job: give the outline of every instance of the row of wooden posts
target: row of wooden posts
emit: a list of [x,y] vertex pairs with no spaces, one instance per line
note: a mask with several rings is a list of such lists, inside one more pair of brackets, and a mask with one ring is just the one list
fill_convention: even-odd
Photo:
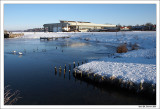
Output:
[[[76,70],[74,70],[74,73],[73,71],[75,78],[78,73],[79,76],[79,73],[81,78],[83,76],[83,72],[82,71],[76,72]],[[60,66],[58,69],[59,69],[59,73],[61,76],[62,71],[62,67]],[[64,76],[66,74],[67,68],[65,63],[64,72]],[[69,75],[71,72],[71,64],[69,64]],[[93,75],[94,79],[98,76],[97,75],[95,72]],[[73,62],[73,68],[77,67],[76,66],[75,62]],[[57,68],[57,67],[53,68],[55,69],[55,74],[57,74]],[[102,81],[105,80],[103,75],[102,77],[101,75],[101,79]],[[111,81],[117,78],[110,77],[110,79]],[[120,79],[118,80],[120,84],[122,83],[122,79]],[[88,72],[87,75],[88,79],[90,76],[90,75]],[[141,83],[140,86],[141,90],[142,88],[142,84],[144,83]],[[82,60],[82,65],[84,63]],[[79,67],[79,62],[77,63],[78,65]],[[86,61],[85,62],[86,64]],[[130,83],[130,82],[129,81],[129,83]]]
[[[84,76],[86,77],[86,75],[88,79],[91,77],[93,77],[94,81],[96,81],[96,79],[101,79],[101,81],[106,81],[106,77],[102,76],[101,77],[99,76],[95,73],[92,74],[88,73],[84,73],[84,74],[83,76],[83,72],[81,71],[74,70],[74,72],[73,72],[76,80],[76,77],[80,77],[82,78]],[[134,83],[129,81],[126,83],[127,82],[123,82],[122,78],[116,79],[118,78],[112,77],[111,77],[107,79],[109,79],[109,83],[110,81],[113,85],[114,81],[116,84],[120,84],[122,88],[127,87],[132,87],[133,89],[134,85],[133,85]],[[61,65],[59,68],[55,67],[54,70],[55,68],[55,74],[57,74],[57,70],[59,70],[59,75],[61,75],[62,69]],[[142,83],[141,83],[140,82],[139,87],[140,88],[136,87],[141,90],[141,91],[145,89],[142,88],[144,88],[144,84]],[[153,83],[151,88],[153,91],[154,94],[156,91],[156,85],[153,85]],[[66,75],[67,67],[65,63],[64,72],[64,79],[65,77],[65,73]],[[69,69],[69,76],[71,72],[71,65],[70,63],[68,67]],[[73,64],[73,68],[76,68],[76,64],[74,61]],[[87,62],[88,61],[84,61],[84,63],[82,60],[82,64]],[[80,63],[78,61],[77,64],[79,67]],[[70,75],[69,78],[70,80]]]
[[[62,71],[62,67],[60,66],[59,68],[55,67],[54,70],[55,70],[55,74],[57,74],[57,70],[59,70],[59,73],[60,75]],[[64,70],[64,76],[66,74],[67,68],[66,63],[64,68],[63,72]],[[71,72],[71,68],[72,70],[71,64],[69,64],[69,75]],[[73,68],[77,67],[76,66],[76,63],[74,61],[73,63]],[[82,64],[87,63],[86,59],[84,62],[82,60]],[[74,74],[76,77],[76,71],[75,69]],[[78,67],[80,64],[78,61],[77,63]],[[81,76],[82,78],[82,74],[81,72]]]
[[[61,66],[58,69],[57,67],[54,68],[55,69],[55,74],[57,74],[57,69],[59,70],[59,75],[61,75],[61,72],[62,72],[62,67]],[[65,78],[65,74],[66,74],[67,68],[65,63],[65,68],[64,68],[64,78]],[[71,64],[69,64],[69,76],[71,72]],[[73,62],[73,68],[75,68],[76,67],[76,62]],[[82,64],[87,63],[87,60],[84,61],[82,61]],[[77,66],[79,66],[80,65],[80,62],[79,61],[77,62]],[[74,74],[76,78],[76,70],[74,71]],[[56,46],[56,49],[58,49],[58,47]],[[63,53],[63,50],[62,50]],[[81,74],[82,75],[82,74]],[[82,76],[81,77],[82,77]]]

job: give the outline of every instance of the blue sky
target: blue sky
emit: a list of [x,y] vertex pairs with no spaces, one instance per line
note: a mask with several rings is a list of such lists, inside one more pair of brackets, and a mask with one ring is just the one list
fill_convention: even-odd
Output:
[[133,25],[140,24],[144,24],[148,22],[155,24],[156,24],[156,5],[154,4],[5,4],[4,7],[4,29],[9,30],[21,30],[33,28],[43,27],[43,24],[48,23],[58,23],[60,19],[61,20],[67,20],[84,21],[88,21],[93,23],[104,24],[108,23],[110,24]]

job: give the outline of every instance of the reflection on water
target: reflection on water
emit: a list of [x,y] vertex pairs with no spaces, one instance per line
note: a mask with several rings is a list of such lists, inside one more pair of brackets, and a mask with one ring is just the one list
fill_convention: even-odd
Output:
[[[95,104],[100,105],[105,104],[103,105],[126,104],[137,104],[141,105],[148,104],[155,104],[155,102],[134,97],[123,95],[117,91],[103,90],[103,88],[100,88],[93,84],[74,78],[73,73],[73,66],[74,68],[73,62],[75,62],[75,66],[79,66],[87,60],[94,59],[92,60],[98,59],[104,57],[109,54],[115,53],[116,49],[114,47],[99,43],[94,43],[69,39],[64,39],[49,41],[41,41],[38,39],[8,39],[4,41],[4,80],[5,86],[10,85],[12,89],[20,90],[22,99],[16,102],[17,105],[77,105],[93,105]],[[18,55],[17,52],[22,52],[24,55]],[[17,54],[10,53],[15,50]],[[56,66],[56,72],[54,71]]]
[[88,45],[85,43],[81,43],[80,42],[76,43],[68,44],[68,46],[73,47],[80,47]]
[[17,56],[20,58],[23,56],[21,55]]

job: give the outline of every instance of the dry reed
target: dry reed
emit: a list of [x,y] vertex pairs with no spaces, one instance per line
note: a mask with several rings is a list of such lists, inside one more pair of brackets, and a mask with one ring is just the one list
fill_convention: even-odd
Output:
[[17,90],[13,92],[12,89],[9,89],[10,86],[8,85],[9,86],[5,86],[4,91],[4,105],[12,105],[17,102],[20,97],[21,99],[20,95],[20,91],[18,90]]

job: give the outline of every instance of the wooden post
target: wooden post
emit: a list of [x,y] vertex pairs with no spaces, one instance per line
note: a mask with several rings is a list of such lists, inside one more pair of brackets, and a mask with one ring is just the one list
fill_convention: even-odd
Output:
[[60,65],[60,70],[62,73],[62,69]]
[[104,78],[102,75],[102,80],[103,82]]
[[55,76],[57,74],[57,70],[55,66]]
[[60,69],[59,67],[59,72],[61,72]]
[[130,81],[129,84],[129,89],[132,89],[133,85],[132,81]]
[[56,66],[55,68],[55,73],[56,71]]
[[94,74],[94,78],[96,75],[97,74]]
[[64,70],[64,76],[65,74],[65,68]]
[[119,78],[119,87],[123,88],[122,87],[123,85],[122,82],[122,78]]
[[74,72],[75,78],[75,83],[76,81],[76,69]]
[[61,66],[59,69],[59,76],[61,76]]
[[81,79],[82,77],[82,70],[81,72]]
[[61,72],[62,70],[60,65],[59,72],[60,77],[61,76]]
[[71,64],[69,64],[69,70],[71,70]]
[[141,81],[140,86],[140,90],[143,90],[143,83]]
[[83,60],[82,63],[83,65]]
[[65,71],[66,69],[66,63],[65,65]]
[[89,77],[89,72],[88,74],[88,79]]
[[74,66],[75,69],[75,62],[73,62]]
[[79,63],[78,61],[78,65],[79,67]]
[[94,76],[94,80],[95,80],[96,74],[92,75]]

